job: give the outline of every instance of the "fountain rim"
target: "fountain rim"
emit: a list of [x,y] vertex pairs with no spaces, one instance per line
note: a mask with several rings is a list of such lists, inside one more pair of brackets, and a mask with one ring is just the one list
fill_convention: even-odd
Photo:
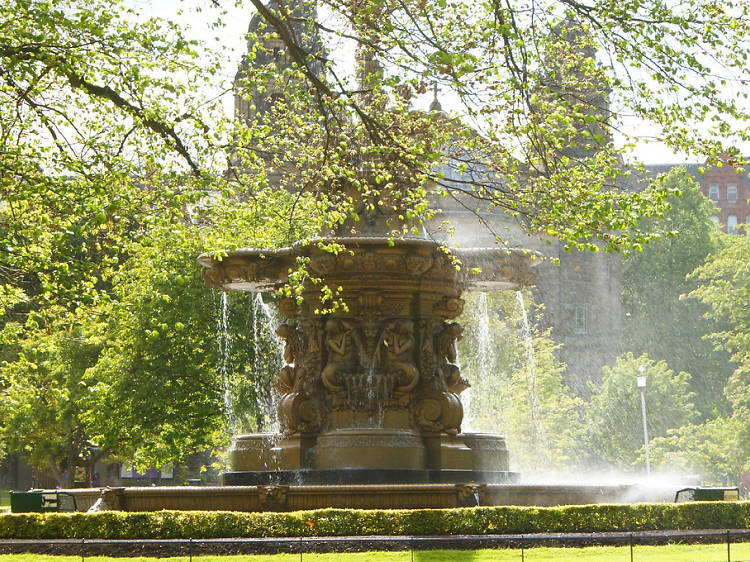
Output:
[[[535,250],[518,248],[498,247],[470,247],[466,248],[446,246],[437,241],[424,238],[376,236],[318,237],[297,241],[293,245],[274,249],[245,247],[232,250],[217,250],[204,253],[198,256],[197,261],[202,267],[209,268],[221,263],[225,257],[244,257],[277,258],[302,255],[304,250],[318,243],[326,244],[339,243],[347,247],[384,245],[388,247],[406,246],[446,248],[446,255],[455,255],[458,259],[465,258],[496,255],[515,256],[528,259],[530,267],[536,267],[545,259],[542,253]],[[462,264],[461,269],[471,266]],[[217,255],[221,255],[221,259],[216,259]]]

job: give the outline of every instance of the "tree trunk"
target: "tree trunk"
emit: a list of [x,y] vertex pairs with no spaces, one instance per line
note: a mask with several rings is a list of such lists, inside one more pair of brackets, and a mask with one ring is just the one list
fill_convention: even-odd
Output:
[[62,474],[58,468],[54,458],[50,455],[48,458],[48,463],[53,475],[57,482],[59,488],[64,488],[64,486]]

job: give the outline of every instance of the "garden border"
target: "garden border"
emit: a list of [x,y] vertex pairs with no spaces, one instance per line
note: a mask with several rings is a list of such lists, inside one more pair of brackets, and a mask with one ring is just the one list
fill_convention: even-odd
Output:
[[499,535],[327,537],[275,538],[262,538],[113,540],[103,539],[44,539],[0,540],[0,554],[19,554],[24,553],[66,555],[126,557],[131,556],[166,556],[303,553],[430,550],[465,550],[511,548],[613,546],[687,544],[713,544],[731,542],[750,542],[750,529],[730,529],[726,530],[664,531],[593,533],[550,533]]

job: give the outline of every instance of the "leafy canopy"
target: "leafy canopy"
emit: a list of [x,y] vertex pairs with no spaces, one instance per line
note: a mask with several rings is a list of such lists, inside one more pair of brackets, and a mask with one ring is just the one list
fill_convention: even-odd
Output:
[[[384,1],[248,4],[258,11],[246,63],[234,91],[248,106],[242,120],[225,114],[219,95],[228,88],[219,75],[230,65],[221,53],[188,38],[175,22],[142,18],[133,2],[102,0],[6,0],[0,4],[0,390],[0,439],[16,450],[27,447],[19,437],[35,438],[35,463],[49,462],[58,471],[82,462],[95,443],[127,453],[139,448],[156,460],[210,442],[218,425],[220,385],[209,354],[208,333],[190,330],[210,318],[210,307],[200,297],[194,252],[246,245],[278,246],[315,233],[323,223],[340,234],[384,225],[393,230],[431,218],[445,204],[438,195],[472,211],[494,208],[516,217],[528,231],[555,235],[571,246],[618,249],[640,244],[652,234],[631,228],[641,216],[660,214],[671,188],[662,184],[643,192],[621,191],[623,149],[612,141],[616,134],[630,143],[624,124],[628,113],[655,124],[667,145],[712,157],[746,139],[743,89],[733,88],[747,78],[747,3],[690,0],[672,8],[659,1],[620,3],[565,0],[396,2]],[[416,111],[433,82],[438,84],[450,113]],[[223,0],[215,0],[205,13],[207,27],[221,22]],[[136,421],[114,405],[123,399],[146,415]],[[337,56],[343,43],[358,56],[348,63]],[[313,19],[316,7],[325,18]]]

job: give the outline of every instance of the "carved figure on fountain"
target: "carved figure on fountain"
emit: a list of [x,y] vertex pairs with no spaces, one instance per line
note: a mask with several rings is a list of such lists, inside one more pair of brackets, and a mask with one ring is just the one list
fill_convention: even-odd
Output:
[[424,433],[445,433],[454,435],[460,432],[460,428],[463,417],[463,409],[457,394],[468,387],[468,383],[460,377],[457,361],[456,342],[461,336],[463,329],[459,324],[432,319],[421,323],[421,332],[422,342],[420,360],[423,371],[422,381],[417,390],[417,398],[413,411],[416,426]]
[[309,368],[310,363],[318,363],[314,353],[309,353],[309,344],[307,351],[302,344],[304,339],[296,327],[289,324],[281,324],[275,332],[285,341],[284,354],[285,365],[281,368],[279,376],[274,382],[274,386],[281,395],[277,409],[282,432],[286,435],[297,433],[308,433],[319,431],[325,418],[324,402],[320,398],[315,391],[316,371]]
[[274,388],[282,395],[291,393],[297,390],[300,369],[298,368],[302,354],[302,349],[299,335],[295,327],[289,324],[280,324],[276,330],[276,334],[284,340],[285,344],[283,352],[283,358],[285,363],[281,368],[279,376],[273,383]]
[[460,400],[456,394],[448,391],[439,391],[426,386],[420,389],[413,411],[415,423],[422,433],[431,434],[438,434],[443,433],[454,435],[460,433],[463,416],[463,410]]
[[447,390],[455,394],[459,394],[464,390],[470,386],[467,380],[460,376],[460,370],[457,364],[457,343],[462,337],[463,327],[454,322],[452,323],[445,323],[443,329],[437,334],[437,344],[439,367],[441,372],[441,376]]
[[328,356],[326,364],[321,373],[321,380],[323,384],[334,396],[334,400],[342,398],[347,389],[346,379],[352,377],[361,370],[360,357],[362,347],[361,338],[356,327],[350,321],[332,318],[325,323],[324,346]]
[[409,320],[395,320],[390,322],[385,326],[381,340],[377,350],[377,358],[380,369],[387,377],[394,379],[395,383],[394,395],[399,403],[408,403],[409,394],[415,387],[419,381],[419,374],[413,359],[415,345],[414,326],[413,322]]

